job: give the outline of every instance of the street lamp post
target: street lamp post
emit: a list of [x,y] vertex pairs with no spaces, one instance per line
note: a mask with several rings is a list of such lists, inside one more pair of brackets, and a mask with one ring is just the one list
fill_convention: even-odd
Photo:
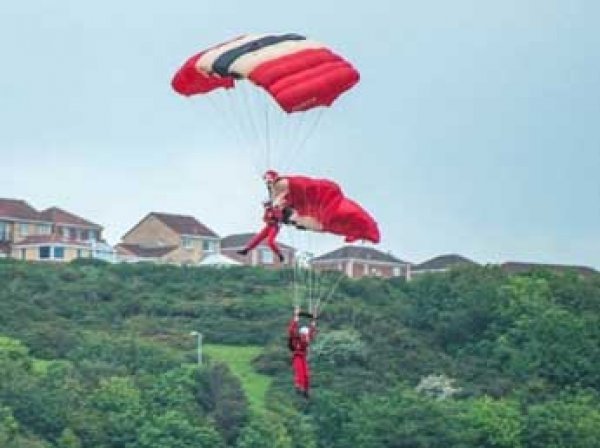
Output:
[[197,360],[198,366],[202,366],[202,333],[195,331],[193,331],[189,333],[192,336],[196,336],[197,338]]

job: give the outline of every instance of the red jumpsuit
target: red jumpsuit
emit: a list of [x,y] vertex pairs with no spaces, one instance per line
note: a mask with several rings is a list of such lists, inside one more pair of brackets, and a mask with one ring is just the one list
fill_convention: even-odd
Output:
[[255,248],[265,239],[267,239],[267,244],[276,255],[282,260],[283,256],[275,241],[280,228],[280,224],[282,217],[282,213],[280,208],[270,206],[265,208],[263,219],[265,225],[262,230],[249,241],[244,249],[246,252]]
[[294,384],[297,389],[307,394],[310,386],[310,372],[307,360],[308,347],[316,335],[316,325],[313,320],[310,326],[308,335],[299,335],[298,321],[295,317],[289,322],[288,329],[288,334],[290,350],[292,350],[292,368],[294,372]]

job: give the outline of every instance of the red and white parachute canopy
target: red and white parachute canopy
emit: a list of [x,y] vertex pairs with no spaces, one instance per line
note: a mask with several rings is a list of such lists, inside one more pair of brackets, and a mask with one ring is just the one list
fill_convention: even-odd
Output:
[[294,211],[293,220],[311,230],[321,231],[344,236],[347,243],[359,240],[365,240],[377,244],[380,240],[380,232],[376,221],[363,207],[345,195],[340,187],[336,182],[326,179],[320,179],[296,175],[283,175],[277,177],[272,187],[273,198],[276,205],[291,207]]
[[180,94],[187,96],[207,93],[218,88],[234,88],[236,79],[246,79],[263,88],[271,95],[283,110],[289,113],[308,110],[320,106],[330,106],[340,95],[354,86],[359,80],[359,73],[351,64],[322,44],[297,34],[247,34],[215,46],[191,57],[177,72],[172,81],[173,88]]

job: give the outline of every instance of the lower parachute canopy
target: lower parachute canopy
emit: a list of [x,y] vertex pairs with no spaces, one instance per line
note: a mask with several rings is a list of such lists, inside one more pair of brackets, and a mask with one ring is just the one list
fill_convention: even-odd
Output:
[[285,176],[277,178],[272,188],[273,199],[276,204],[282,204],[295,210],[290,220],[308,229],[327,232],[344,236],[346,242],[353,242],[359,240],[367,240],[377,244],[380,240],[380,234],[377,223],[371,215],[355,201],[345,197],[339,185],[331,180],[310,178],[305,176]]

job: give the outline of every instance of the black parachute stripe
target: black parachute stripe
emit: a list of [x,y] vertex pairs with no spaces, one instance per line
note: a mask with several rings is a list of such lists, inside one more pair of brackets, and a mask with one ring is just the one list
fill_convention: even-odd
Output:
[[231,65],[240,57],[248,53],[260,50],[260,49],[286,41],[295,41],[306,40],[306,37],[296,34],[290,33],[290,34],[266,36],[250,42],[245,43],[222,54],[214,61],[212,68],[213,72],[223,77],[228,76],[233,76],[237,77],[237,74],[231,73],[229,71]]

